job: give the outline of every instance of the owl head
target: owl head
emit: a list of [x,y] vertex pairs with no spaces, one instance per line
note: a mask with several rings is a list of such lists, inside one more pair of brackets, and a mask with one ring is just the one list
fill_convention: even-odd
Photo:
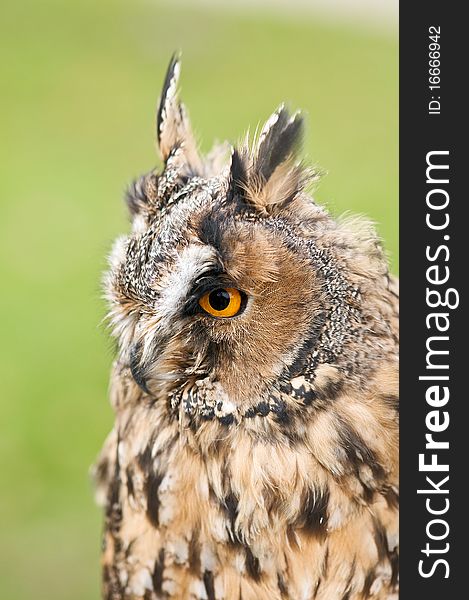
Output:
[[302,114],[290,114],[283,105],[271,116],[254,140],[247,139],[237,147],[219,146],[204,157],[198,151],[185,108],[178,99],[179,60],[175,57],[170,61],[157,114],[156,133],[162,168],[140,177],[128,189],[127,202],[132,222],[132,232],[115,243],[105,281],[111,327],[118,344],[118,362],[128,369],[144,400],[164,406],[170,416],[188,419],[193,426],[215,419],[228,427],[261,415],[281,424],[309,406],[325,404],[342,385],[359,385],[388,354],[395,351],[387,313],[389,278],[381,247],[371,226],[358,220],[336,221],[306,193],[318,173],[297,160],[303,129]]

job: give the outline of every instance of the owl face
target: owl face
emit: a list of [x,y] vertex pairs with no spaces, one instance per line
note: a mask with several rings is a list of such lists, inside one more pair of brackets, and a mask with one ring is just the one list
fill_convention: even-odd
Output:
[[[207,420],[216,417],[227,424],[253,414],[276,412],[280,419],[296,390],[299,404],[308,402],[308,396],[315,393],[311,385],[320,364],[337,364],[339,369],[352,369],[351,362],[356,361],[351,348],[365,329],[366,314],[360,309],[360,272],[369,281],[371,274],[378,277],[383,262],[374,235],[351,235],[338,225],[304,191],[306,184],[317,176],[296,162],[295,153],[303,124],[299,114],[290,116],[283,106],[268,121],[251,147],[247,142],[238,149],[217,148],[204,160],[199,156],[184,108],[177,98],[179,62],[174,58],[168,69],[157,118],[157,137],[164,168],[143,176],[131,186],[126,197],[132,218],[132,234],[117,240],[110,259],[111,267],[104,282],[111,308],[110,321],[119,346],[119,361],[128,366],[133,378],[148,398],[166,403],[169,412],[188,414],[192,419]],[[341,365],[345,353],[349,367]],[[351,278],[344,274],[351,271],[357,275]]]

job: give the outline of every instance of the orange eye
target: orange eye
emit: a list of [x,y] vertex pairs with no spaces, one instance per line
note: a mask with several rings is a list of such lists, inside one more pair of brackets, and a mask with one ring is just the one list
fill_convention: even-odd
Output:
[[218,288],[203,295],[199,300],[199,304],[205,312],[213,316],[223,318],[232,317],[236,315],[240,312],[242,303],[242,296],[240,291],[234,288]]

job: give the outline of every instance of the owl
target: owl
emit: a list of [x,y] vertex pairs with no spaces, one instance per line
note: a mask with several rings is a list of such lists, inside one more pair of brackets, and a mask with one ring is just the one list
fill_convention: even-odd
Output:
[[218,145],[206,157],[199,154],[185,108],[178,99],[179,57],[172,58],[166,75],[156,119],[157,142],[163,166],[138,178],[126,193],[132,231],[115,242],[104,281],[111,330],[118,346],[109,389],[116,420],[94,469],[98,497],[105,511],[102,558],[103,596],[106,600],[334,600],[397,599],[398,590],[398,293],[396,280],[390,275],[381,245],[371,225],[359,219],[335,219],[307,193],[320,173],[297,160],[304,118],[281,106],[253,138],[235,147]]

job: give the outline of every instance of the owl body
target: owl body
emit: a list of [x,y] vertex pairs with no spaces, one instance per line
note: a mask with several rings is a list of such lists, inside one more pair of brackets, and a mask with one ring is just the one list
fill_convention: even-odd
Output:
[[95,468],[98,493],[104,505],[103,594],[105,599],[278,600],[353,600],[397,598],[398,523],[397,358],[398,339],[397,284],[390,275],[373,229],[359,221],[335,221],[305,193],[305,185],[317,175],[296,162],[295,153],[303,119],[280,108],[269,120],[256,141],[226,153],[222,146],[205,159],[199,157],[185,111],[176,94],[180,63],[173,58],[165,80],[157,121],[157,137],[164,165],[162,172],[144,175],[129,190],[128,203],[132,217],[132,233],[116,242],[104,284],[110,305],[110,322],[119,347],[111,379],[111,401],[117,418]]

